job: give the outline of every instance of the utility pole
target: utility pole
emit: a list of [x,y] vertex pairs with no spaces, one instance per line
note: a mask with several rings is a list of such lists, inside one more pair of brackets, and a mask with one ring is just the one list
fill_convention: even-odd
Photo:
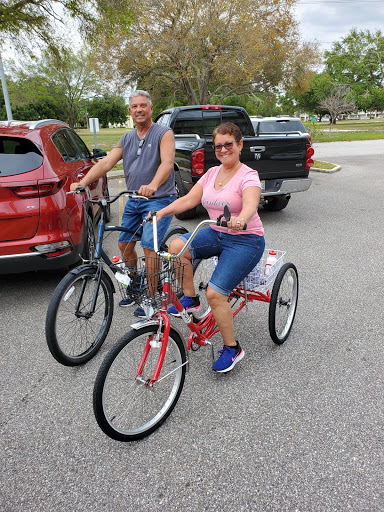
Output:
[[2,59],[1,58],[1,53],[0,56],[0,79],[1,79],[4,98],[7,116],[8,121],[12,121],[13,119],[11,107],[8,92],[5,75],[3,67]]

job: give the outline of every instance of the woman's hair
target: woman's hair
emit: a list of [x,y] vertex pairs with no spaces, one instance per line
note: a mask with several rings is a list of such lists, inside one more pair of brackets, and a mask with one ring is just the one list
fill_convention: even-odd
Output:
[[152,103],[150,95],[147,91],[141,90],[136,90],[132,92],[129,97],[129,105],[131,104],[131,100],[135,97],[139,96],[143,96],[147,98],[149,102],[150,106],[152,106]]
[[238,144],[242,138],[242,134],[241,131],[237,125],[233,123],[229,122],[224,122],[216,127],[213,131],[213,141],[214,141],[217,134],[221,134],[223,135],[227,134],[232,135],[235,139],[235,140]]

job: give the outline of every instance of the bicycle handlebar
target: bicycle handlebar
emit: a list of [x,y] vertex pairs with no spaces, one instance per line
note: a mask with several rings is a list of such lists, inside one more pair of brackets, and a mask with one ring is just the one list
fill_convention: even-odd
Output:
[[98,204],[101,206],[114,203],[117,199],[123,195],[127,195],[131,198],[144,199],[148,200],[148,198],[144,196],[138,195],[138,191],[133,191],[125,190],[116,195],[113,199],[109,198],[91,199],[89,188],[82,186],[78,186],[75,191],[66,192],[68,194],[79,194],[86,193],[87,199],[90,203]]
[[[149,221],[152,221],[153,227],[153,231],[154,251],[161,256],[162,255],[169,255],[176,259],[184,255],[187,250],[200,229],[208,225],[215,224],[218,226],[227,227],[227,224],[231,217],[231,215],[227,204],[224,208],[224,213],[218,217],[216,221],[210,220],[201,221],[196,227],[180,252],[176,255],[171,255],[168,253],[159,253],[157,234],[157,223],[156,212],[150,212],[150,216],[146,218],[143,222],[143,224]],[[243,225],[243,230],[247,229],[247,224]],[[224,216],[226,220],[221,220]]]

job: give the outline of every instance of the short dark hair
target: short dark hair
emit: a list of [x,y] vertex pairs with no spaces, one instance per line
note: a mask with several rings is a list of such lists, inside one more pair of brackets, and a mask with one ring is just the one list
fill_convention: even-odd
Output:
[[242,133],[239,127],[235,124],[231,122],[224,122],[216,127],[213,131],[213,139],[214,141],[217,134],[221,134],[223,135],[228,134],[232,135],[235,139],[235,140],[238,144],[242,138]]

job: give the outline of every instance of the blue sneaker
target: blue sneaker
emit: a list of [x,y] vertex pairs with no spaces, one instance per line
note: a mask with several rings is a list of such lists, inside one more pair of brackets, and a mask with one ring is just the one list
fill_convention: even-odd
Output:
[[224,373],[229,371],[233,369],[233,368],[238,362],[242,360],[245,354],[243,349],[242,349],[239,344],[238,349],[224,345],[222,350],[218,351],[220,355],[213,365],[212,369],[217,372]]
[[[184,308],[187,312],[194,312],[198,311],[201,307],[199,296],[194,297],[184,296],[179,300]],[[168,313],[176,317],[180,317],[180,313],[179,313],[174,305],[173,305],[168,308]]]
[[126,297],[119,302],[119,306],[122,307],[129,307],[135,304],[135,301],[127,297]]
[[135,317],[142,318],[146,318],[146,315],[143,308],[139,306],[140,307],[137,307],[133,314]]

